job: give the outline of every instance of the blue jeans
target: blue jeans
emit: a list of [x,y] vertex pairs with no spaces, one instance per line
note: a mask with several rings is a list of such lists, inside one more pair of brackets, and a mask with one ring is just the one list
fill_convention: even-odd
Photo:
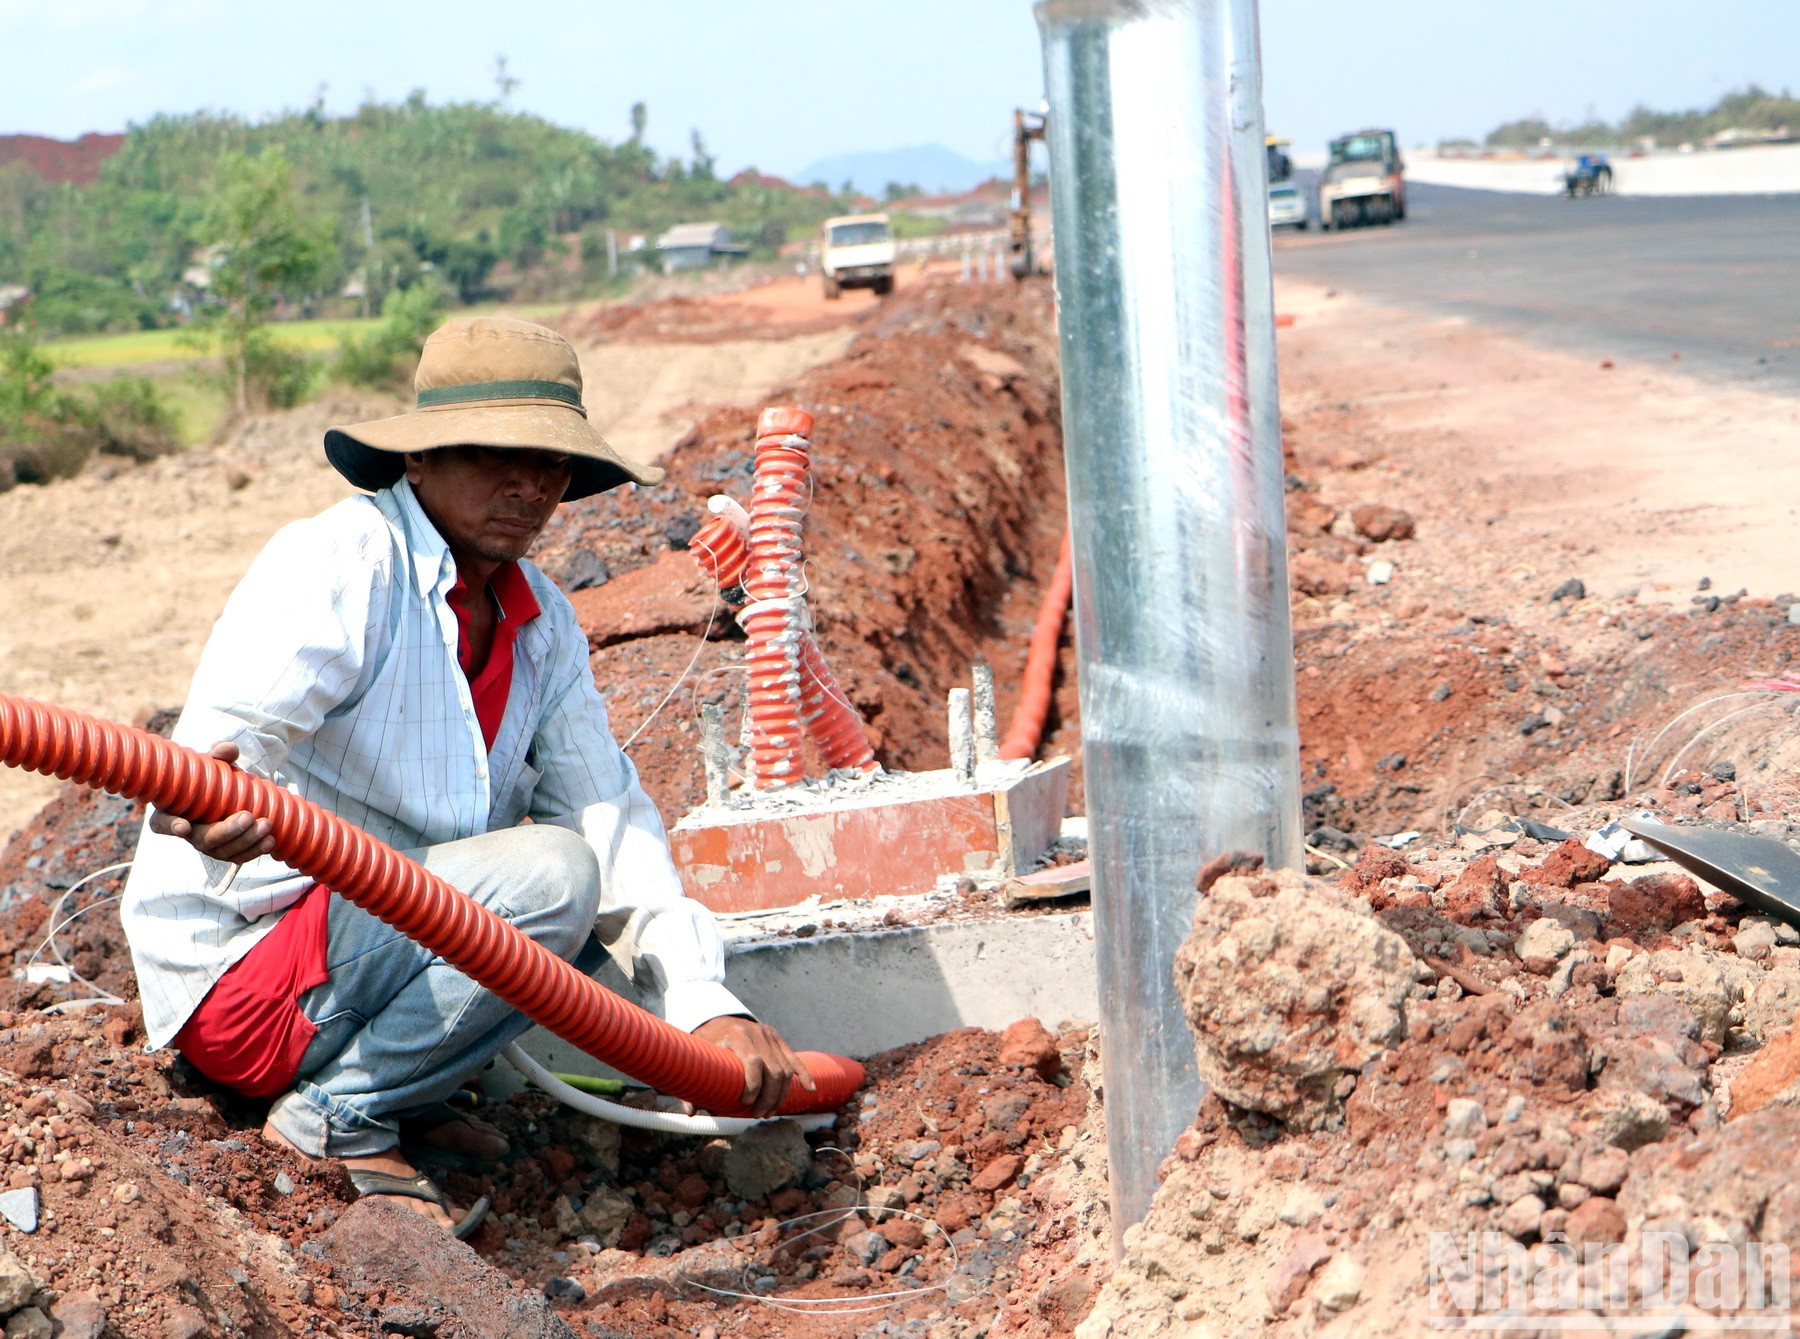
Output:
[[[278,1132],[312,1157],[366,1157],[385,1152],[399,1143],[398,1120],[436,1107],[497,1053],[531,1026],[531,1020],[434,954],[334,893],[328,911],[327,981],[300,996],[300,1010],[318,1029],[300,1064],[294,1088],[273,1103],[269,1119]],[[596,971],[606,954],[592,934],[600,895],[600,873],[596,854],[579,835],[551,825],[528,825],[410,852],[411,857],[583,972]]]

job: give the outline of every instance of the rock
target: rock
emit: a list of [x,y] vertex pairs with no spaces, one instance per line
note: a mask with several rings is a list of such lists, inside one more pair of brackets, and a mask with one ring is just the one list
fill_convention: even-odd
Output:
[[1500,1215],[1497,1225],[1499,1230],[1519,1241],[1526,1241],[1538,1235],[1540,1221],[1547,1208],[1544,1202],[1535,1193],[1521,1196],[1509,1204]]
[[1557,586],[1551,593],[1549,597],[1549,602],[1559,602],[1567,600],[1581,600],[1586,598],[1586,590],[1584,582],[1579,578],[1569,578]]
[[969,1185],[972,1190],[991,1192],[1010,1184],[1017,1176],[1023,1163],[1017,1155],[1006,1154],[996,1158],[970,1179]]
[[1487,1122],[1480,1103],[1467,1099],[1452,1099],[1445,1108],[1444,1130],[1446,1137],[1472,1137],[1487,1128]]
[[279,1170],[273,1181],[273,1188],[277,1194],[284,1196],[292,1195],[296,1188],[296,1184],[288,1173],[284,1170]]
[[572,551],[556,569],[550,574],[567,595],[605,584],[610,579],[610,570],[602,558],[590,549],[577,549]]
[[1314,1290],[1315,1301],[1326,1310],[1335,1312],[1347,1310],[1360,1300],[1366,1270],[1348,1254],[1340,1254],[1333,1257],[1318,1275]]
[[1616,1147],[1606,1146],[1590,1148],[1584,1152],[1570,1178],[1595,1194],[1616,1196],[1628,1173],[1629,1157],[1625,1151]]
[[1734,1120],[1754,1113],[1772,1105],[1793,1105],[1800,1101],[1800,1018],[1796,1018],[1796,1027],[1772,1036],[1743,1071],[1732,1080],[1730,1088],[1730,1117]]
[[1403,510],[1378,504],[1364,504],[1352,508],[1351,521],[1358,535],[1377,543],[1410,539],[1416,534],[1416,522],[1412,515]]
[[1777,957],[1769,969],[1751,982],[1741,1004],[1743,1018],[1741,1026],[1745,1034],[1759,1042],[1766,1042],[1793,1023],[1796,1010],[1800,1010],[1800,965],[1792,960],[1793,955],[1784,954]]
[[0,1215],[12,1226],[22,1232],[29,1234],[36,1232],[39,1221],[39,1191],[34,1187],[26,1187],[0,1193]]
[[334,1225],[315,1238],[333,1269],[370,1281],[391,1297],[397,1292],[428,1299],[455,1317],[464,1330],[496,1339],[574,1339],[574,1333],[539,1292],[519,1288],[464,1243],[455,1240],[420,1215],[384,1197],[368,1197],[349,1205]]
[[982,1111],[989,1128],[1001,1131],[1011,1130],[1029,1113],[1031,1102],[1026,1094],[1014,1091],[999,1095],[983,1103]]
[[634,1203],[628,1196],[610,1187],[600,1186],[587,1196],[576,1215],[577,1228],[565,1235],[578,1236],[588,1232],[597,1238],[603,1247],[611,1247],[617,1244],[626,1225],[635,1211]]
[[1570,1211],[1564,1230],[1570,1243],[1576,1246],[1587,1244],[1616,1244],[1623,1241],[1627,1226],[1624,1215],[1615,1200],[1602,1196],[1592,1196]]
[[204,1313],[195,1307],[182,1303],[177,1303],[166,1310],[161,1328],[161,1339],[211,1339],[215,1332]]
[[1289,577],[1294,590],[1302,595],[1323,598],[1345,595],[1355,582],[1355,571],[1349,564],[1334,560],[1317,551],[1306,550],[1294,554],[1289,565]]
[[1444,890],[1445,911],[1456,921],[1466,923],[1482,918],[1497,919],[1505,916],[1507,903],[1507,880],[1494,856],[1483,856],[1465,867]]
[[867,1231],[845,1238],[841,1244],[851,1259],[866,1267],[871,1266],[890,1250],[890,1243],[874,1231]]
[[94,1292],[65,1293],[53,1306],[50,1314],[53,1322],[60,1327],[58,1339],[101,1339],[106,1326],[107,1312],[101,1298]]
[[1706,916],[1705,899],[1695,881],[1684,874],[1671,872],[1643,876],[1624,884],[1609,885],[1608,922],[1612,933],[1639,939],[1666,932],[1679,924]]
[[1557,1207],[1565,1211],[1571,1211],[1577,1208],[1591,1197],[1592,1193],[1588,1188],[1575,1182],[1565,1182],[1557,1188]]
[[1775,928],[1767,921],[1745,921],[1733,939],[1734,946],[1741,957],[1755,962],[1770,958],[1776,945]]
[[791,1120],[776,1120],[755,1125],[735,1139],[723,1159],[722,1174],[733,1195],[744,1200],[759,1200],[776,1190],[799,1181],[811,1165],[812,1153],[798,1124]]
[[1621,997],[1638,993],[1659,992],[1671,996],[1691,1008],[1699,1021],[1701,1040],[1723,1043],[1735,995],[1732,977],[1741,980],[1748,969],[1739,961],[1697,946],[1637,955],[1620,970],[1615,980],[1615,989]]
[[1175,982],[1194,1036],[1200,1077],[1224,1099],[1306,1131],[1333,1127],[1341,1120],[1344,1079],[1361,1071],[1406,1036],[1405,1002],[1420,966],[1403,941],[1325,883],[1286,870],[1222,879],[1198,904],[1192,931],[1176,955]]
[[1532,884],[1571,889],[1576,885],[1600,880],[1611,867],[1611,858],[1587,848],[1581,841],[1572,838],[1563,842],[1536,867],[1522,870],[1520,877]]
[[37,1282],[25,1265],[4,1246],[0,1244],[0,1315],[8,1314],[27,1304],[37,1289]]
[[1324,1212],[1323,1200],[1319,1192],[1307,1186],[1294,1186],[1286,1195],[1277,1216],[1280,1221],[1291,1226],[1301,1227],[1310,1224]]
[[570,599],[592,651],[625,641],[671,633],[702,634],[714,612],[715,594],[690,553],[671,550],[663,552],[654,562],[608,580],[605,584],[580,591]]
[[923,1230],[918,1224],[907,1218],[896,1218],[882,1223],[873,1230],[891,1246],[915,1249],[923,1247],[926,1239]]
[[711,1198],[712,1192],[706,1178],[698,1173],[690,1173],[680,1179],[671,1193],[678,1204],[687,1209],[696,1209],[703,1205]]
[[564,1276],[553,1276],[543,1286],[544,1295],[552,1301],[564,1301],[574,1303],[586,1300],[586,1290],[578,1281]]
[[892,1210],[904,1207],[906,1201],[901,1191],[894,1187],[882,1186],[869,1187],[864,1198],[870,1208],[880,1210]]
[[1515,943],[1515,951],[1525,967],[1538,975],[1548,975],[1555,967],[1558,961],[1574,947],[1575,937],[1568,929],[1552,918],[1545,916],[1531,922]]
[[1596,1135],[1607,1144],[1629,1151],[1660,1141],[1669,1132],[1670,1114],[1662,1103],[1643,1093],[1629,1090],[1603,1090],[1597,1098],[1594,1125]]
[[1027,1018],[1009,1025],[1002,1034],[999,1058],[1001,1064],[1035,1070],[1044,1080],[1052,1080],[1061,1072],[1062,1062],[1056,1039],[1037,1018]]
[[1331,1258],[1332,1252],[1321,1237],[1311,1234],[1304,1234],[1295,1239],[1287,1254],[1270,1270],[1265,1286],[1271,1314],[1280,1315],[1296,1302],[1310,1282],[1314,1270]]
[[444,1327],[441,1319],[423,1307],[404,1305],[382,1307],[377,1316],[382,1335],[397,1335],[407,1339],[438,1339]]
[[49,1317],[37,1307],[29,1306],[20,1310],[7,1319],[4,1329],[5,1339],[53,1339],[54,1331]]

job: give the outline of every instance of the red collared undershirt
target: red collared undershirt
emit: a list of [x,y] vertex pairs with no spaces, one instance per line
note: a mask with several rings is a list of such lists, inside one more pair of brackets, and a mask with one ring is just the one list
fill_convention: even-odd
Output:
[[[273,1098],[289,1088],[316,1030],[297,1005],[302,993],[327,980],[329,890],[315,885],[282,915],[275,927],[219,979],[172,1043],[206,1076],[249,1097]],[[519,630],[542,612],[518,563],[509,561],[495,570],[488,587],[499,609],[486,662],[472,669],[468,588],[460,576],[446,597],[458,623],[457,661],[468,679],[472,702],[486,747],[491,750],[505,713],[513,678],[514,644]]]

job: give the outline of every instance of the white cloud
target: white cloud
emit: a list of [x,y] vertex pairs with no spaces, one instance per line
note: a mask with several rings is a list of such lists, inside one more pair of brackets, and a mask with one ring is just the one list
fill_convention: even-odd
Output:
[[123,87],[138,82],[138,75],[114,65],[106,65],[89,71],[70,89],[73,94],[89,94],[103,92]]

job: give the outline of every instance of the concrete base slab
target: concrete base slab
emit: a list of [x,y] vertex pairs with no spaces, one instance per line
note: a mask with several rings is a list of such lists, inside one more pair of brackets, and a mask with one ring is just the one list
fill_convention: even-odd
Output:
[[[1050,1027],[1094,1021],[1097,1013],[1092,916],[1086,909],[1058,914],[962,919],[917,926],[818,933],[805,938],[771,937],[764,927],[728,926],[727,985],[763,1020],[778,1028],[797,1049],[825,1050],[861,1057],[965,1026],[999,1029],[1024,1017],[1036,1017]],[[523,1048],[555,1071],[620,1077],[546,1031],[535,1028],[520,1041]],[[636,992],[610,962],[600,976],[601,983],[654,1010],[659,1001]],[[496,1077],[507,1083],[512,1070],[501,1064]]]
[[1044,762],[996,763],[981,767],[972,784],[951,771],[879,775],[735,797],[728,806],[697,808],[670,829],[670,844],[688,896],[722,913],[793,906],[812,898],[827,901],[923,892],[945,874],[998,877],[1029,870],[1058,837],[1066,803],[1070,766],[1067,757]]

